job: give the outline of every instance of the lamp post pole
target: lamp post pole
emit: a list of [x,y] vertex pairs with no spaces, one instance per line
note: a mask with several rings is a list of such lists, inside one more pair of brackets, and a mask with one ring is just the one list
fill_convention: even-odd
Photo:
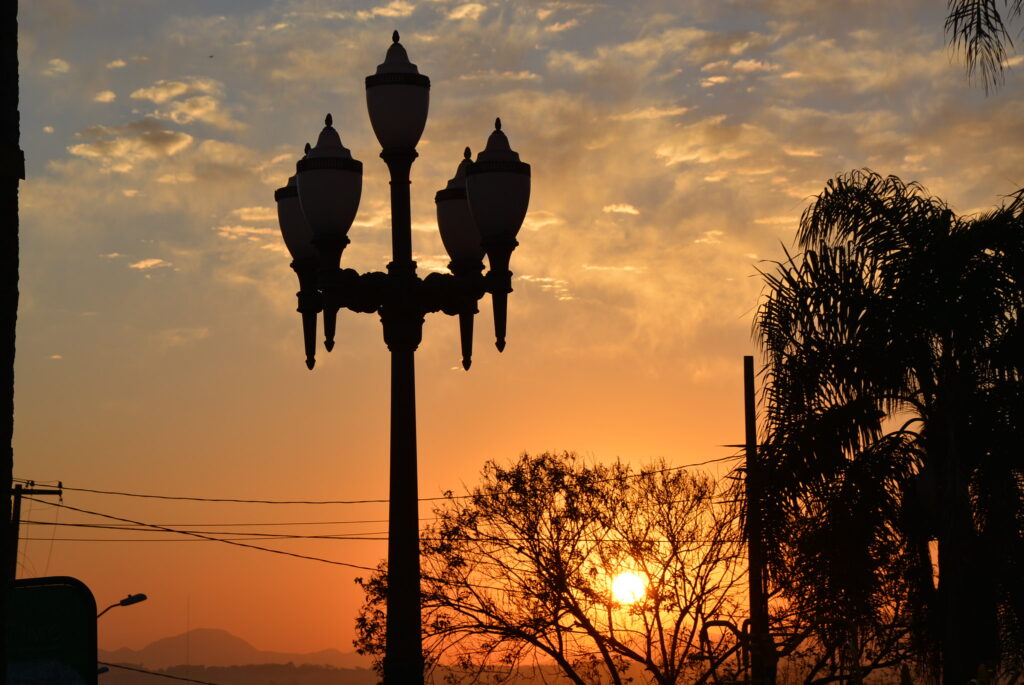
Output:
[[[298,309],[302,316],[307,368],[315,367],[316,324],[322,312],[326,350],[334,348],[336,314],[341,308],[380,315],[384,340],[391,354],[391,401],[387,607],[384,665],[384,685],[422,685],[424,660],[422,654],[414,354],[420,342],[425,314],[440,311],[459,318],[463,368],[471,365],[473,320],[480,298],[492,294],[496,345],[501,352],[505,345],[507,296],[511,289],[509,262],[529,201],[530,169],[511,148],[498,119],[484,149],[473,163],[469,147],[453,178],[435,195],[439,232],[451,259],[449,274],[431,273],[421,280],[412,257],[410,195],[410,171],[426,120],[430,82],[409,59],[396,31],[384,62],[366,80],[368,113],[390,174],[392,226],[392,259],[385,272],[361,273],[339,266],[361,195],[362,164],[343,146],[329,114],[315,147],[308,146],[288,184],[275,192],[281,229],[299,280]],[[491,266],[486,276],[482,274],[485,253]]]
[[381,309],[384,337],[391,356],[391,403],[387,614],[384,671],[386,685],[422,682],[423,664],[421,631],[420,574],[418,539],[418,484],[415,393],[415,352],[421,339],[424,317],[415,304],[416,265],[412,259],[410,195],[410,170],[417,153],[413,150],[381,153],[390,173],[392,224],[392,261],[386,268],[398,287],[398,296]]

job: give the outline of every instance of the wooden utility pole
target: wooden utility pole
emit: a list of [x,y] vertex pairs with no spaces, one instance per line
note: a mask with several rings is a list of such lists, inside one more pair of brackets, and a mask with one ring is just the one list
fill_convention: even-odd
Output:
[[34,488],[30,480],[28,487],[16,485],[12,491],[13,501],[11,518],[9,528],[9,539],[7,543],[8,555],[7,577],[13,581],[16,577],[19,540],[22,497],[26,495],[43,495],[62,496],[62,485],[58,484],[58,489],[42,488]]
[[748,571],[749,577],[751,681],[753,685],[774,685],[776,676],[776,656],[774,642],[770,634],[768,610],[761,498],[765,487],[764,474],[759,462],[757,452],[757,433],[754,366],[753,356],[744,356],[744,405],[745,415],[746,497],[747,501],[746,534],[748,545]]

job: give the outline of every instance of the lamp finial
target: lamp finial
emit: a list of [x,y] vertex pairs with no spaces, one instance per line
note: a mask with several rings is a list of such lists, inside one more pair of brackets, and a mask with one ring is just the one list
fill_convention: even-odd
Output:
[[325,118],[325,125],[328,126],[332,126],[333,124],[333,119],[332,114],[328,113]]
[[464,151],[464,158],[466,159],[470,159],[471,157],[471,149],[467,146]]
[[499,131],[501,130],[501,121],[499,116],[495,120],[495,129]]
[[399,36],[399,32],[396,30],[394,30],[392,35],[393,43],[398,43],[400,38]]

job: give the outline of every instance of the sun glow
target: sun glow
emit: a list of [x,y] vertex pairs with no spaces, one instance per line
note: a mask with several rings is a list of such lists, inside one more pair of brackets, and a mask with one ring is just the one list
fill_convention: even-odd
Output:
[[639,600],[644,596],[646,589],[646,581],[640,576],[632,572],[624,572],[615,576],[612,583],[612,590],[613,598],[618,602],[622,604],[633,604]]

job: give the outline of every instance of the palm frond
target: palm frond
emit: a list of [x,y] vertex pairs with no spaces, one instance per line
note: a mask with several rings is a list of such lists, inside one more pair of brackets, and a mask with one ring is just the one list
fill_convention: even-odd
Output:
[[[969,78],[979,78],[987,91],[1003,84],[1003,66],[1006,56],[1006,48],[1014,44],[995,0],[949,0],[945,29],[949,44],[964,55],[966,71]],[[1008,16],[1019,17],[1024,3],[1020,0],[1007,0]]]

